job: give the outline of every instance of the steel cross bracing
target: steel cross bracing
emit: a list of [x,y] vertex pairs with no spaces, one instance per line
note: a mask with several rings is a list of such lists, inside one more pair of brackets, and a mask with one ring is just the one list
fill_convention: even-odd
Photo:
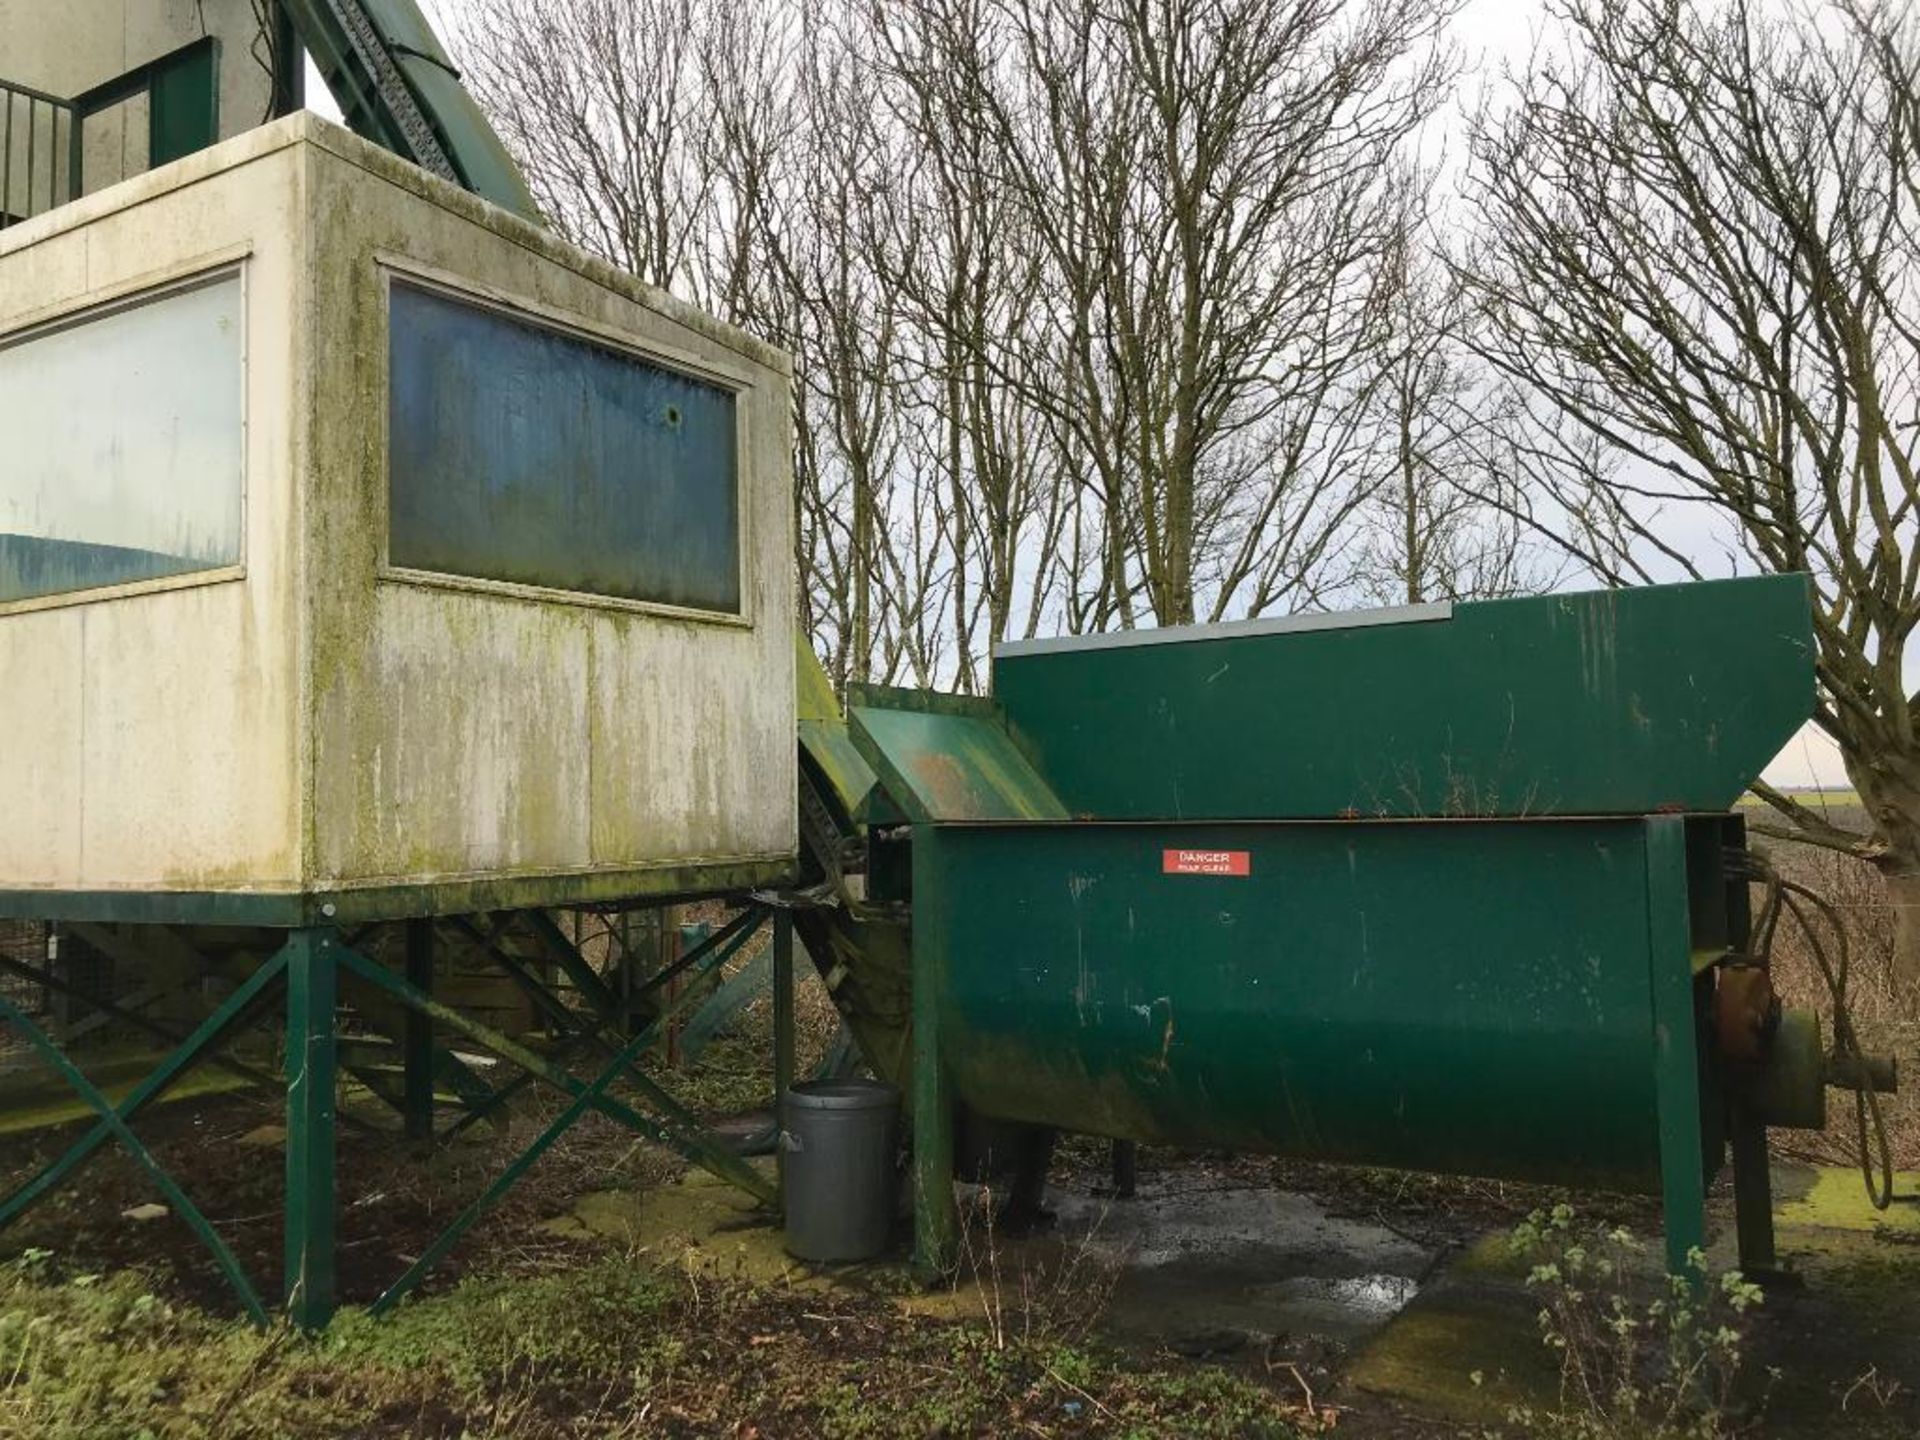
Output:
[[[372,960],[357,943],[367,936],[318,927],[284,931],[282,943],[186,1036],[128,1007],[95,999],[70,981],[7,958],[5,969],[71,992],[123,1023],[177,1044],[114,1105],[53,1038],[12,1000],[0,994],[0,1022],[12,1025],[41,1060],[66,1082],[97,1119],[72,1145],[0,1203],[0,1227],[24,1214],[112,1140],[128,1151],[211,1254],[250,1319],[267,1324],[269,1307],[213,1224],[130,1127],[133,1120],[196,1066],[217,1065],[256,1085],[284,1087],[287,1132],[285,1146],[284,1301],[292,1320],[306,1328],[325,1325],[335,1306],[336,1131],[342,1122],[372,1128],[339,1108],[339,1077],[351,1069],[366,1088],[402,1113],[406,1135],[444,1142],[479,1120],[498,1120],[507,1101],[530,1084],[545,1083],[568,1099],[564,1108],[370,1305],[379,1314],[406,1296],[582,1116],[594,1110],[772,1206],[778,1201],[776,1184],[702,1129],[696,1117],[637,1065],[690,1013],[718,1002],[697,984],[668,993],[673,981],[711,976],[769,926],[774,1004],[774,1094],[784,1093],[794,1069],[791,913],[773,897],[755,897],[726,924],[639,984],[635,994],[663,997],[648,1024],[628,1036],[626,1007],[549,915],[526,912],[448,922],[476,935],[550,1023],[557,1043],[545,1054],[433,997],[434,920],[408,920],[403,971]],[[345,1064],[341,1017],[346,993],[380,995],[398,1007],[405,1080],[398,1096],[370,1070]],[[277,1000],[284,1003],[286,1047],[281,1077],[222,1053],[240,1031],[262,1020]],[[436,1039],[436,1032],[451,1034],[518,1067],[520,1075],[491,1088]],[[500,942],[516,926],[542,941],[542,966],[528,965]],[[435,1091],[443,1085],[460,1113],[434,1138]],[[572,1006],[537,973],[547,962],[564,975],[583,1009]],[[584,1054],[595,1062],[584,1078],[568,1067]],[[359,1023],[372,1019],[372,1007],[354,1006]],[[740,986],[725,1003],[738,1006]]]

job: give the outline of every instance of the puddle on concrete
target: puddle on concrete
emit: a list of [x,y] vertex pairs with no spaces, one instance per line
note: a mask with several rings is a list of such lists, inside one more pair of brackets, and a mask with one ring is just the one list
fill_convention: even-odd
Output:
[[1090,1234],[1088,1245],[1123,1266],[1107,1321],[1114,1331],[1180,1344],[1185,1336],[1314,1337],[1348,1345],[1380,1328],[1414,1298],[1435,1254],[1385,1226],[1330,1214],[1312,1198],[1260,1188],[1191,1188],[1176,1179],[1143,1186],[1133,1202],[1105,1200],[1069,1192],[1056,1197],[1063,1235]]
[[1343,1278],[1301,1277],[1271,1286],[1273,1302],[1290,1320],[1289,1330],[1349,1339],[1384,1323],[1415,1297],[1420,1285],[1411,1277],[1389,1274],[1375,1274]]

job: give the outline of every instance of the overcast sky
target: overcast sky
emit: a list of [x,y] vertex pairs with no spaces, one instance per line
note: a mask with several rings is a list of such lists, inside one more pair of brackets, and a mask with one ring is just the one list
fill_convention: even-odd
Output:
[[[1455,37],[1471,67],[1485,80],[1497,76],[1505,64],[1522,62],[1531,50],[1542,21],[1543,0],[1468,0],[1455,23]],[[1765,778],[1776,785],[1793,786],[1819,785],[1844,786],[1848,783],[1836,748],[1810,724],[1765,771]],[[1710,574],[1731,568],[1710,560],[1724,548],[1714,544],[1710,529],[1696,517],[1674,514],[1675,539],[1697,530],[1698,545],[1681,545],[1697,553]],[[421,7],[446,42],[465,0],[419,0]],[[337,119],[338,113],[317,74],[310,69],[308,89],[312,107]],[[1477,83],[1468,82],[1461,104],[1477,91]]]

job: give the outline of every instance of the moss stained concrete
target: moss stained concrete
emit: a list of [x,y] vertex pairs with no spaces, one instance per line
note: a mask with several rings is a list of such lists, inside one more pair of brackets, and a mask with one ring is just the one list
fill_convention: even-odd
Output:
[[[1769,1287],[1746,1352],[1747,1400],[1758,1407],[1764,1435],[1783,1437],[1879,1437],[1920,1433],[1920,1239],[1920,1204],[1898,1204],[1886,1213],[1871,1208],[1857,1170],[1780,1163],[1775,1169],[1777,1245],[1790,1277]],[[1557,1371],[1539,1338],[1537,1301],[1525,1287],[1525,1270],[1502,1234],[1494,1232],[1466,1249],[1359,1353],[1344,1375],[1348,1387],[1394,1401],[1419,1414],[1475,1423],[1497,1423],[1512,1404],[1552,1405],[1557,1393]],[[1729,1204],[1716,1202],[1710,1263],[1716,1272],[1736,1266]],[[1897,1193],[1920,1195],[1920,1174],[1897,1177]]]
[[[1185,1188],[1176,1171],[1172,1182],[1148,1180],[1138,1201],[1123,1205],[1069,1190],[1057,1194],[1061,1228],[1040,1240],[998,1241],[952,1284],[925,1290],[908,1282],[904,1252],[867,1266],[815,1268],[786,1256],[777,1224],[747,1198],[699,1173],[659,1189],[589,1193],[550,1227],[558,1234],[608,1237],[694,1279],[729,1278],[802,1290],[881,1290],[907,1315],[954,1320],[987,1319],[1009,1291],[1083,1253],[1082,1283],[1113,1287],[1102,1328],[1119,1340],[1181,1350],[1192,1336],[1215,1336],[1221,1349],[1275,1347],[1291,1355],[1315,1348],[1335,1356],[1340,1396],[1357,1413],[1382,1407],[1437,1426],[1499,1425],[1514,1405],[1553,1406],[1558,1394],[1558,1366],[1540,1339],[1537,1301],[1503,1228],[1443,1254],[1376,1223],[1333,1215],[1315,1201],[1258,1187]],[[1762,1434],[1786,1437],[1889,1437],[1920,1432],[1920,1205],[1873,1211],[1854,1171],[1785,1165],[1778,1168],[1780,1250],[1800,1279],[1770,1289],[1748,1349],[1753,1391],[1766,1390]],[[1712,1262],[1716,1271],[1733,1266],[1730,1212],[1718,1201]],[[1645,1282],[1658,1286],[1658,1245],[1648,1242]],[[1902,1193],[1920,1193],[1920,1175],[1900,1177]]]
[[[96,1112],[55,1074],[8,1077],[5,1104],[0,1106],[0,1136],[20,1134],[96,1118]],[[88,1067],[89,1077],[110,1104],[119,1105],[165,1056],[154,1053],[122,1057]],[[253,1082],[211,1064],[192,1069],[166,1089],[152,1104],[170,1104],[183,1100],[251,1088]]]

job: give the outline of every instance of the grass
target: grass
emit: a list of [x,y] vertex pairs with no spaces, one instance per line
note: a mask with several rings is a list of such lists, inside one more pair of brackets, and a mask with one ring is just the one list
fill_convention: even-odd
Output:
[[281,1436],[749,1436],[1038,1435],[1286,1437],[1301,1435],[1293,1402],[1247,1378],[1166,1358],[1141,1358],[1040,1323],[1015,1336],[984,1326],[903,1316],[884,1294],[824,1294],[703,1281],[651,1268],[641,1256],[611,1253],[548,1275],[471,1277],[446,1294],[407,1306],[383,1322],[349,1310],[321,1337],[258,1332],[158,1298],[135,1271],[103,1277],[69,1273],[43,1251],[0,1269],[0,1436],[51,1440]]
[[[1860,810],[1861,802],[1857,792],[1850,787],[1822,787],[1807,789],[1794,789],[1787,792],[1791,797],[1816,810]],[[1742,795],[1737,807],[1744,810],[1768,810],[1772,808],[1760,797],[1750,792]]]

